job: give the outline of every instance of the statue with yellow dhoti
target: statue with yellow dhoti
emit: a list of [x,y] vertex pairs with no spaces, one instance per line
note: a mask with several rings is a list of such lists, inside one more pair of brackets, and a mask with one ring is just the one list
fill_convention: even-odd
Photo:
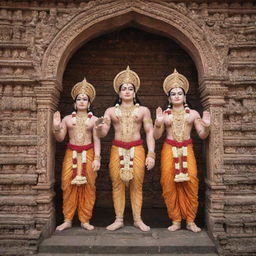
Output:
[[53,120],[53,133],[57,141],[62,142],[68,132],[69,140],[63,162],[61,183],[61,187],[63,192],[63,205],[64,223],[60,225],[56,228],[57,232],[72,227],[72,219],[77,209],[79,219],[81,223],[81,227],[88,230],[91,230],[95,228],[88,222],[91,218],[95,200],[95,195],[96,191],[95,182],[100,165],[100,141],[95,130],[95,122],[97,119],[90,110],[90,106],[96,95],[94,87],[84,79],[84,80],[78,83],[72,88],[71,95],[74,101],[74,107],[75,111],[70,115],[65,116],[62,121],[58,111],[54,113]]
[[167,208],[169,218],[172,220],[172,225],[167,229],[170,231],[175,231],[180,229],[182,219],[186,220],[186,225],[187,229],[196,232],[202,231],[194,222],[196,216],[198,205],[198,184],[196,160],[194,155],[192,141],[190,135],[193,125],[201,139],[205,139],[209,135],[210,115],[208,111],[204,111],[202,119],[196,110],[190,109],[186,103],[186,94],[189,89],[189,83],[186,77],[174,70],[173,73],[167,76],[163,84],[164,91],[168,97],[169,104],[164,112],[159,106],[156,111],[156,118],[154,126],[154,138],[159,139],[166,130],[166,138],[164,142],[161,154],[161,183],[163,191],[163,195]]
[[[104,137],[108,132],[112,123],[115,133],[114,139],[112,144],[109,167],[112,184],[112,189],[113,199],[116,217],[115,221],[106,228],[109,230],[115,230],[124,226],[123,221],[125,206],[125,188],[129,185],[134,225],[143,231],[149,231],[150,227],[144,224],[141,218],[142,198],[142,189],[144,177],[144,173],[145,165],[148,170],[153,168],[155,161],[155,144],[153,136],[153,126],[150,112],[148,108],[140,105],[136,94],[140,86],[140,80],[137,74],[128,67],[116,75],[113,83],[114,89],[118,96],[115,106],[108,108],[105,112],[104,117],[100,118],[96,121],[96,130],[100,137]],[[140,132],[142,125],[145,131],[148,150],[146,157],[144,150]]]

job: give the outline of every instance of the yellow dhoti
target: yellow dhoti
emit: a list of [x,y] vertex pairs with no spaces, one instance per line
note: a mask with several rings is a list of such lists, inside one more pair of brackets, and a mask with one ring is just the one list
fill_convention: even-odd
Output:
[[[79,219],[81,223],[88,223],[91,217],[95,201],[95,195],[96,191],[95,182],[97,175],[97,173],[93,171],[92,166],[93,159],[94,153],[93,149],[87,150],[86,159],[86,173],[87,183],[82,185],[71,185],[72,177],[72,150],[68,149],[67,148],[63,162],[62,175],[62,186],[63,194],[63,212],[65,221],[72,221],[74,215],[77,208]],[[78,157],[78,167],[81,166],[81,157]]]
[[196,160],[194,155],[192,143],[187,146],[188,156],[187,155],[188,170],[188,175],[191,179],[189,181],[181,182],[174,182],[175,170],[175,165],[172,153],[172,146],[164,142],[163,148],[161,154],[161,183],[163,191],[163,195],[167,208],[169,218],[176,222],[180,222],[184,218],[187,222],[193,222],[196,216],[198,205],[198,184],[197,171]]
[[[145,157],[145,152],[143,146],[139,145],[140,146],[135,146],[135,150],[133,162],[133,179],[129,182],[130,188],[130,194],[131,202],[133,217],[134,221],[138,221],[141,220],[142,197],[143,197],[142,193],[142,189],[144,177]],[[121,180],[120,175],[120,161],[119,156],[118,147],[113,145],[111,149],[110,161],[109,166],[110,170],[110,174],[112,182],[112,191],[115,213],[117,218],[123,218],[125,207],[125,187],[126,187],[125,183]]]

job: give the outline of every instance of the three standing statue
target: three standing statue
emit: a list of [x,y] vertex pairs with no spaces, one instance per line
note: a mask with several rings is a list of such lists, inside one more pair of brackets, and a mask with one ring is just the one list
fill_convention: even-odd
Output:
[[[55,229],[61,231],[72,226],[72,220],[76,210],[82,227],[90,231],[94,228],[89,222],[92,215],[96,192],[95,183],[97,172],[100,168],[100,138],[106,136],[112,124],[114,129],[109,165],[115,214],[115,221],[106,228],[111,231],[124,227],[125,194],[126,187],[129,187],[134,225],[142,231],[149,231],[150,227],[142,221],[141,216],[144,173],[145,168],[149,170],[155,166],[155,140],[160,138],[165,131],[166,135],[161,154],[161,183],[164,197],[169,217],[172,221],[172,225],[167,229],[171,231],[180,230],[182,219],[186,220],[188,230],[198,233],[201,229],[194,222],[198,206],[198,183],[196,162],[193,150],[192,140],[190,136],[193,125],[200,138],[204,139],[209,135],[210,113],[204,110],[202,119],[197,111],[189,108],[186,102],[186,94],[189,88],[189,83],[186,77],[174,70],[172,74],[167,76],[163,84],[163,88],[168,98],[168,104],[167,109],[163,111],[159,106],[156,111],[156,119],[154,125],[148,108],[140,105],[137,93],[140,87],[140,80],[137,74],[128,67],[116,75],[113,85],[117,98],[114,106],[107,109],[103,117],[97,118],[90,111],[90,106],[96,95],[94,87],[84,79],[73,87],[71,94],[75,102],[74,107],[75,111],[61,120],[59,112],[54,113],[53,122],[53,132],[57,141],[62,141],[68,132],[69,141],[63,162],[62,175],[63,205],[64,223]],[[146,136],[147,153],[146,155],[140,131],[143,126]]]

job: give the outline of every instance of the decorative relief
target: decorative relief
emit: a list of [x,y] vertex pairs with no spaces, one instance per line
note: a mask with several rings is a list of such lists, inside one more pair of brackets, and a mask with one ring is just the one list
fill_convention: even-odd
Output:
[[36,70],[39,75],[41,71],[40,67],[43,56],[48,44],[51,42],[57,33],[79,10],[73,9],[66,11],[59,11],[55,8],[51,8],[50,10],[46,11],[38,11],[34,10],[31,15],[32,17],[30,21],[27,26],[26,35],[26,39],[29,44],[29,51],[33,60]]
[[247,164],[246,165],[242,164],[225,164],[225,170],[226,170],[225,174],[230,175],[238,175],[245,174],[249,175],[254,174],[255,176],[255,165]]
[[256,122],[256,117],[255,113],[256,113],[255,99],[237,99],[231,98],[227,100],[227,104],[225,106],[225,116],[229,122],[233,122],[236,123],[240,122],[247,123],[251,123]]
[[36,110],[36,99],[31,97],[15,97],[11,96],[13,97],[3,97],[1,103],[1,110],[4,111],[8,110],[11,111],[18,111],[27,110],[33,112],[37,111]]
[[10,41],[12,39],[13,33],[12,27],[9,25],[0,25],[0,41]]
[[256,191],[256,185],[254,184],[234,184],[230,185],[227,185],[227,193],[231,195],[232,194],[240,195],[242,194],[246,194],[250,191]]
[[[125,2],[126,10],[133,7],[136,12],[153,17],[160,20],[169,21],[172,26],[175,26],[194,42],[201,53],[202,58],[207,55],[211,54],[211,57],[203,59],[203,62],[206,67],[209,74],[214,74],[216,73],[215,69],[223,65],[222,61],[223,58],[218,59],[219,51],[215,52],[213,48],[211,48],[210,43],[204,40],[206,33],[196,25],[191,17],[185,16],[177,11],[170,8],[170,6],[166,5],[160,6],[158,2],[153,1],[146,3],[143,1],[135,1],[129,3]],[[75,36],[78,35],[84,31],[86,26],[93,21],[94,23],[97,18],[98,21],[106,19],[106,17],[116,16],[119,11],[121,16],[124,12],[124,1],[121,1],[117,3],[110,2],[107,9],[103,9],[93,16],[86,13],[87,9],[84,7],[84,13],[72,21],[62,32],[61,36],[55,39],[53,44],[47,49],[45,62],[43,67],[46,77],[56,76],[58,62],[63,51]],[[183,9],[183,13],[187,11],[182,3],[177,9]],[[218,68],[224,74],[225,70],[222,68]],[[223,54],[226,54],[227,49],[223,50]],[[184,19],[188,21],[184,23]],[[100,2],[102,4],[105,0]]]
[[0,165],[0,170],[1,174],[18,174],[16,173],[23,174],[34,174],[36,169],[35,165]]
[[3,204],[5,205],[1,205],[1,210],[2,214],[4,212],[11,214],[9,213],[17,213],[15,214],[20,213],[20,214],[23,213],[31,213],[35,212],[35,208],[36,208],[35,206],[21,205],[7,205]]
[[237,147],[225,147],[225,151],[223,151],[227,154],[256,154],[256,147],[243,147],[238,145]]
[[4,135],[17,134],[36,134],[36,119],[35,119],[37,107],[35,98],[31,96],[34,94],[34,93],[31,87],[27,86],[22,86],[18,85],[16,86],[6,85],[1,87],[3,96],[0,101],[0,109],[2,114],[0,118],[0,133]]
[[[38,168],[40,169],[44,169],[46,168],[47,158],[47,115],[48,113],[44,109],[40,109],[38,112],[38,120],[40,120],[40,123],[38,123],[38,144],[37,142],[38,148],[37,156],[38,162]],[[45,175],[41,175],[39,176],[43,176]]]
[[19,185],[9,184],[8,186],[4,185],[0,185],[0,194],[3,195],[10,195],[10,194],[14,195],[27,194],[31,194],[32,189],[32,185]]
[[212,122],[211,127],[211,138],[215,138],[210,142],[214,144],[210,147],[212,147],[213,155],[211,156],[212,158],[213,166],[214,170],[222,169],[223,161],[223,135],[221,131],[223,130],[222,123],[222,116],[223,112],[222,107],[215,107],[211,109],[211,118]]
[[0,151],[0,153],[13,153],[31,155],[36,155],[37,150],[36,149],[34,146],[1,146]]
[[28,119],[29,120],[15,120],[7,118],[8,119],[0,119],[0,134],[5,135],[19,135],[17,134],[24,135],[36,134],[36,122],[34,122]]

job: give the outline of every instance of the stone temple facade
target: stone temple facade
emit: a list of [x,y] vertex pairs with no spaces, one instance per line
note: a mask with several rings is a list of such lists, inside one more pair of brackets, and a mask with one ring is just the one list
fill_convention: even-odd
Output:
[[[52,115],[58,108],[64,116],[72,106],[70,91],[73,85],[85,76],[96,87],[95,114],[100,116],[108,106],[113,104],[115,97],[112,85],[114,75],[129,65],[140,75],[142,82],[140,95],[144,104],[150,108],[153,118],[156,106],[166,104],[166,98],[161,87],[164,79],[175,67],[189,78],[190,88],[188,98],[196,109],[200,112],[205,109],[210,110],[212,120],[211,134],[205,143],[195,137],[195,143],[200,174],[200,200],[199,218],[203,218],[203,224],[209,235],[213,240],[220,255],[256,255],[256,5],[254,0],[217,0],[213,1],[193,0],[117,0],[73,1],[63,0],[15,1],[0,1],[0,152],[0,255],[27,255],[36,253],[41,240],[51,235],[61,217],[59,211],[61,207],[55,198],[60,194],[60,169],[64,144],[56,144],[52,134]],[[111,188],[107,171],[108,151],[111,135],[102,141],[103,170],[97,182],[97,198],[96,207],[112,207]],[[159,161],[154,174],[150,173],[145,182],[145,207],[164,207],[159,180]],[[160,154],[161,142],[157,142],[157,156]]]

